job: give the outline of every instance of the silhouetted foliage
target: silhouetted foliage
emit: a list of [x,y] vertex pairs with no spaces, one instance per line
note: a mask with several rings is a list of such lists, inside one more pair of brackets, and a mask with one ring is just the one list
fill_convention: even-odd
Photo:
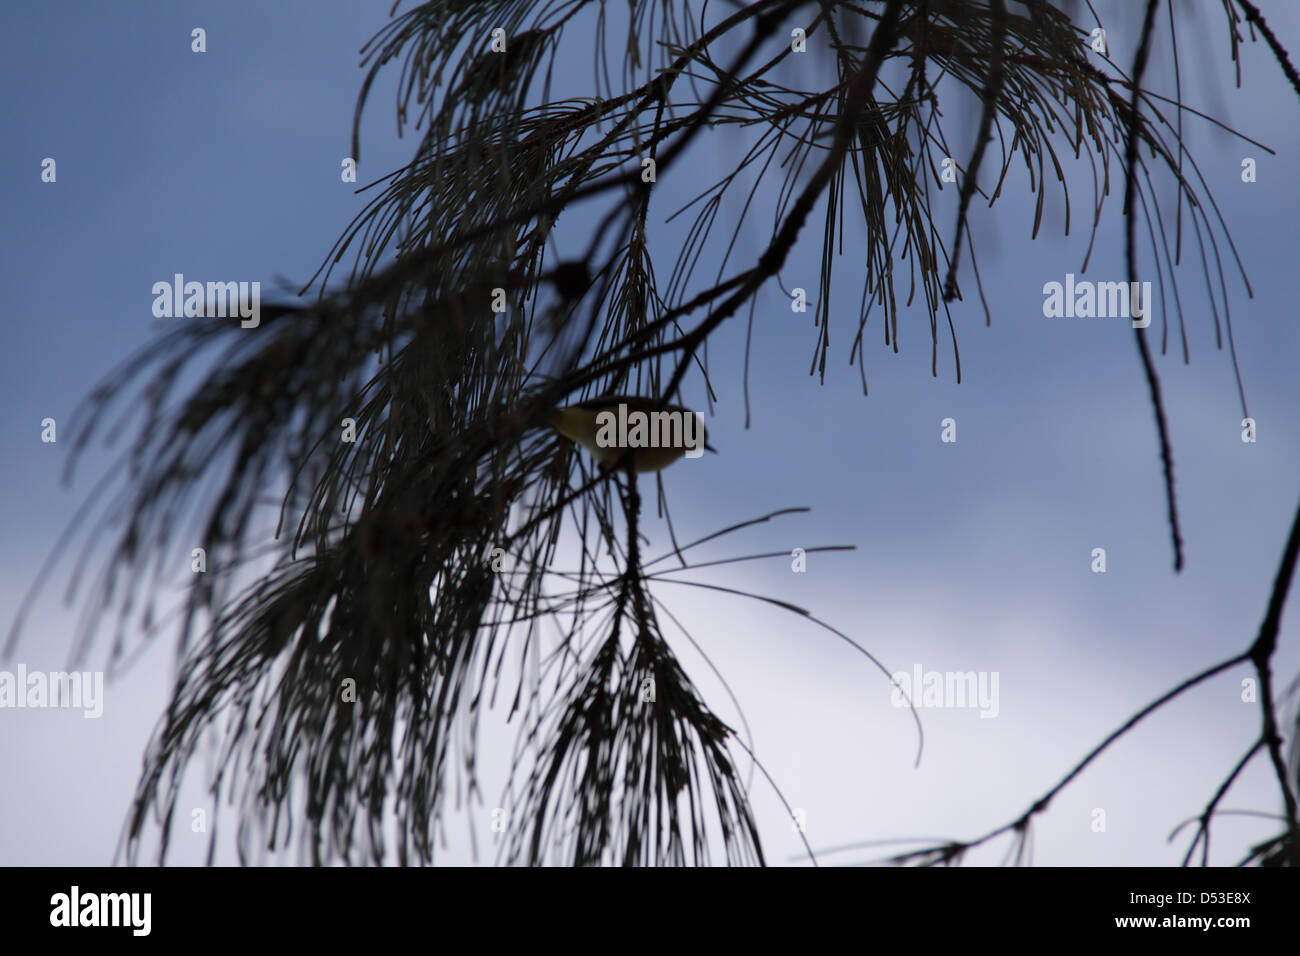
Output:
[[[241,856],[300,837],[312,860],[432,862],[441,819],[454,804],[477,802],[477,724],[495,698],[520,726],[499,860],[518,863],[754,863],[765,859],[749,802],[748,745],[700,696],[664,631],[671,614],[649,586],[668,571],[699,573],[693,549],[735,526],[649,560],[640,553],[641,489],[624,475],[597,470],[546,427],[547,411],[562,403],[619,391],[684,403],[684,385],[711,399],[706,342],[772,283],[820,209],[822,251],[810,370],[825,378],[832,316],[830,289],[844,216],[861,216],[867,243],[847,263],[863,280],[852,351],[866,390],[866,325],[877,308],[884,345],[897,351],[899,318],[915,303],[929,321],[934,373],[946,341],[962,374],[951,308],[979,289],[979,264],[966,219],[995,202],[1019,161],[1036,196],[1035,237],[1049,190],[1061,189],[1067,233],[1078,220],[1061,157],[1091,164],[1088,256],[1121,171],[1132,265],[1140,210],[1162,293],[1182,325],[1174,268],[1189,223],[1230,334],[1224,267],[1241,270],[1205,182],[1183,143],[1184,105],[1140,86],[1159,3],[1147,3],[1133,76],[1089,48],[1082,10],[1037,0],[867,0],[858,3],[767,0],[725,9],[707,26],[697,4],[630,0],[625,22],[589,0],[443,0],[395,16],[367,47],[357,121],[379,71],[399,69],[397,128],[419,132],[411,162],[372,184],[373,199],[330,252],[306,303],[265,308],[255,331],[216,321],[187,323],[127,361],[91,394],[80,414],[76,452],[103,428],[108,409],[137,385],[142,416],[111,517],[119,521],[78,648],[84,651],[105,611],[117,610],[113,661],[125,661],[130,621],[152,635],[175,625],[155,618],[157,571],[179,542],[202,542],[210,571],[193,576],[179,626],[183,660],[172,701],[150,746],[126,833],[125,858],[135,862],[151,813],[162,821],[164,855],[182,778],[206,734],[221,740],[210,788],[215,804],[236,800]],[[1253,663],[1263,680],[1261,750],[1275,762],[1287,814],[1280,835],[1250,858],[1295,863],[1297,814],[1280,747],[1268,666],[1299,539],[1294,529],[1266,623],[1252,648],[1170,693],[1238,663]],[[727,136],[743,159],[681,209],[664,208],[655,182],[684,175],[688,157]],[[1146,332],[1137,329],[1163,448],[1176,565],[1182,558],[1167,430]],[[1250,2],[1223,0],[1235,59],[1244,24],[1261,33],[1299,92],[1294,69]],[[1018,839],[1073,773],[1016,821],[981,838],[903,857],[946,863],[1001,832]],[[673,262],[647,239],[647,220],[693,210],[695,218]],[[804,29],[811,62],[835,66],[823,89],[792,86],[792,28]],[[553,71],[589,59],[595,34],[591,95],[552,99]],[[961,158],[955,222],[934,213],[943,157]],[[973,144],[949,144],[940,104],[977,107]],[[715,236],[724,194],[747,195],[728,240]],[[223,347],[189,395],[175,396],[183,371]],[[739,235],[758,231],[762,253],[733,265]],[[560,230],[577,206],[598,210],[595,228]],[[1159,210],[1156,177],[1176,185],[1177,211]],[[1201,818],[1196,842],[1206,842],[1219,794]],[[330,279],[350,251],[355,262],[342,284]],[[610,71],[610,50],[624,44],[621,70]],[[395,818],[396,847],[386,847],[385,824]]]

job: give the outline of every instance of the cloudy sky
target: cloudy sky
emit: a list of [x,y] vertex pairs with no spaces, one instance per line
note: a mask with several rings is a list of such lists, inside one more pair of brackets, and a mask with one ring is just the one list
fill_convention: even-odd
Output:
[[[1060,199],[1049,200],[1039,238],[1032,242],[1033,202],[1020,169],[973,227],[992,324],[971,294],[953,310],[963,378],[956,383],[951,341],[941,327],[937,375],[932,376],[929,319],[916,304],[900,314],[900,351],[885,347],[878,310],[865,331],[868,397],[849,358],[861,279],[862,230],[849,221],[833,301],[826,382],[808,375],[817,329],[769,284],[754,314],[746,429],[743,313],[710,342],[711,372],[719,401],[708,428],[720,453],[676,466],[664,476],[679,534],[693,538],[784,507],[811,509],[714,542],[699,560],[848,543],[857,550],[810,555],[801,574],[787,557],[700,570],[687,579],[770,595],[803,607],[862,644],[894,671],[996,674],[997,707],[922,708],[926,747],[918,769],[912,717],[890,704],[889,682],[834,635],[772,606],[666,582],[655,592],[687,626],[741,702],[756,751],[826,862],[864,862],[885,851],[871,841],[972,838],[1017,816],[1127,716],[1184,678],[1245,648],[1259,626],[1297,499],[1300,449],[1296,268],[1300,185],[1287,171],[1300,147],[1300,103],[1261,44],[1245,45],[1242,89],[1234,88],[1222,12],[1206,1],[1181,35],[1186,99],[1262,145],[1250,144],[1189,115],[1186,141],[1229,227],[1254,292],[1249,297],[1220,234],[1237,355],[1259,441],[1242,443],[1240,405],[1228,351],[1219,349],[1194,234],[1185,235],[1180,281],[1190,363],[1183,363],[1176,317],[1167,354],[1157,356],[1171,431],[1188,566],[1174,574],[1156,434],[1133,334],[1126,320],[1043,317],[1045,282],[1123,280],[1120,167],[1112,166],[1112,192],[1087,272],[1082,271],[1093,182],[1086,163],[1067,166],[1075,223],[1065,237]],[[0,149],[0,277],[11,298],[0,357],[1,621],[6,626],[114,450],[96,447],[70,487],[60,483],[77,402],[110,368],[157,333],[151,286],[176,274],[302,284],[368,197],[339,179],[360,79],[358,48],[385,22],[390,1],[5,5],[0,14],[0,75],[12,93]],[[158,642],[104,692],[102,717],[55,709],[0,709],[0,863],[101,865],[111,862],[148,738],[168,698],[174,648]],[[1242,701],[1242,667],[1184,695],[1125,738],[1059,797],[1034,828],[1034,862],[1051,865],[1174,864],[1187,839],[1166,840],[1177,823],[1198,813],[1258,732],[1258,705]],[[46,580],[16,651],[0,670],[62,670],[84,605],[60,600],[75,567],[64,562]],[[666,271],[682,229],[662,220],[741,154],[721,131],[705,138],[682,174],[665,176],[654,236]],[[415,141],[395,138],[391,78],[373,93],[364,129],[363,183],[408,161]],[[777,797],[757,777],[754,798],[770,862],[800,862],[801,845]],[[1217,825],[1212,862],[1226,865],[1271,831],[1267,821],[1232,816]],[[1266,766],[1253,764],[1224,805],[1269,813],[1281,808]],[[782,282],[816,289],[821,219],[815,214]],[[691,676],[723,715],[738,724],[735,709],[697,651],[670,631]],[[592,91],[577,29],[556,83],[566,95]],[[1300,624],[1285,618],[1275,672],[1283,687],[1300,671]],[[1118,2],[1096,3],[1117,51],[1131,49],[1133,24]],[[1268,16],[1284,43],[1300,51],[1300,10],[1278,2]],[[471,862],[464,818],[451,818],[443,863]],[[171,862],[201,862],[207,838],[178,830]],[[769,219],[754,219],[731,261],[756,256]],[[1164,34],[1149,74],[1156,89],[1173,92]],[[948,133],[963,163],[974,122],[954,111]],[[575,245],[592,218],[585,212],[561,223]],[[995,864],[1008,846],[1001,840],[970,859]],[[511,727],[488,732],[505,761]],[[207,30],[207,53],[190,52],[193,27]],[[41,442],[44,418],[56,420],[59,441]],[[57,161],[57,182],[40,181],[44,158]],[[1242,182],[1242,159],[1257,161],[1257,182]],[[1106,573],[1093,572],[1095,548],[1105,548]],[[956,442],[940,441],[947,418],[955,420]],[[106,642],[82,666],[102,668]],[[207,806],[196,774],[192,806]]]

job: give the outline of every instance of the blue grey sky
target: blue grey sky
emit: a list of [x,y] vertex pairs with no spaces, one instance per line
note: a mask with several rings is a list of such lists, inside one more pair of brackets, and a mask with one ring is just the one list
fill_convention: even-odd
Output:
[[[922,709],[926,749],[919,769],[911,716],[890,704],[889,683],[830,633],[768,605],[665,582],[655,591],[703,647],[742,704],[757,752],[819,851],[866,841],[974,837],[1017,816],[1115,726],[1177,681],[1246,647],[1260,624],[1300,487],[1295,267],[1300,186],[1289,172],[1300,145],[1300,103],[1261,43],[1244,45],[1244,86],[1235,90],[1219,5],[1202,2],[1181,41],[1186,99],[1272,149],[1275,155],[1188,117],[1187,142],[1226,219],[1255,295],[1226,270],[1237,353],[1259,441],[1246,445],[1230,356],[1219,349],[1190,230],[1179,274],[1191,363],[1183,364],[1175,326],[1158,362],[1170,424],[1188,567],[1174,575],[1155,427],[1128,321],[1043,317],[1043,285],[1074,273],[1098,282],[1124,279],[1121,171],[1117,163],[1093,259],[1082,275],[1092,183],[1086,164],[1067,166],[1075,223],[1063,238],[1060,201],[1050,200],[1039,240],[1031,241],[1033,201],[1019,167],[991,212],[978,203],[973,233],[993,322],[987,328],[968,271],[954,314],[964,380],[956,384],[951,341],[941,325],[937,376],[931,376],[929,319],[917,304],[901,314],[899,353],[885,347],[878,309],[865,330],[868,397],[849,358],[860,292],[862,232],[849,215],[834,286],[826,383],[808,375],[817,329],[769,283],[754,313],[746,429],[743,311],[709,343],[717,406],[708,428],[719,451],[664,473],[679,536],[690,539],[782,507],[812,508],[711,544],[699,560],[834,544],[856,544],[854,552],[810,554],[803,574],[786,557],[678,575],[795,602],[859,641],[891,669],[998,674],[998,715],[970,708]],[[1,619],[5,626],[113,450],[92,451],[71,488],[60,485],[77,403],[111,367],[154,336],[151,284],[175,275],[301,285],[369,197],[339,180],[361,78],[357,50],[386,20],[390,2],[7,4],[0,11],[0,73],[10,93],[0,151],[0,278],[12,297],[0,359]],[[100,719],[62,710],[0,709],[0,864],[109,864],[151,731],[167,700],[174,648],[160,641],[106,690]],[[1135,730],[1060,796],[1034,828],[1034,862],[1053,865],[1176,864],[1187,842],[1166,835],[1202,808],[1258,731],[1258,706],[1242,702],[1243,667],[1196,689]],[[683,224],[662,221],[741,152],[729,131],[714,132],[663,182],[652,216],[661,276],[669,273]],[[0,669],[62,670],[79,617],[60,602],[72,567],[64,562],[42,591],[17,651]],[[415,141],[395,137],[391,76],[373,91],[363,127],[362,183],[408,161]],[[802,847],[780,803],[758,776],[753,793],[770,862],[798,862]],[[821,223],[817,212],[781,276],[786,287],[816,289]],[[1219,823],[1211,862],[1228,865],[1271,828],[1244,816]],[[1281,807],[1261,762],[1243,776],[1225,805],[1270,813]],[[452,817],[442,863],[471,863],[467,827],[490,847],[487,807],[472,820]],[[699,653],[668,629],[692,677],[727,720],[736,712]],[[563,93],[592,92],[579,29],[559,60]],[[1295,608],[1284,620],[1275,674],[1283,688],[1300,670]],[[1277,2],[1265,11],[1283,43],[1300,52],[1300,9]],[[1130,4],[1096,3],[1118,50],[1131,49]],[[771,217],[753,219],[732,257],[733,268],[758,256]],[[179,829],[170,861],[201,863],[208,838]],[[950,115],[949,139],[963,164],[974,128],[973,116]],[[561,221],[561,245],[576,249],[592,219],[588,210]],[[1149,80],[1173,92],[1163,33]],[[484,737],[506,761],[513,730],[503,720]],[[823,862],[860,862],[884,851],[871,848],[824,855]],[[998,863],[1005,841],[972,855],[971,862]],[[955,190],[948,188],[940,226],[948,242]],[[207,53],[190,52],[190,30],[207,30]],[[1241,182],[1244,157],[1258,161],[1258,181]],[[41,442],[44,418],[57,420],[59,441]],[[57,183],[40,181],[45,157],[57,160]],[[1107,572],[1092,573],[1092,550],[1106,548]],[[939,440],[945,418],[956,420],[957,442]],[[646,529],[661,550],[667,541],[659,523]],[[192,806],[208,806],[196,775]],[[105,641],[84,666],[103,666]]]

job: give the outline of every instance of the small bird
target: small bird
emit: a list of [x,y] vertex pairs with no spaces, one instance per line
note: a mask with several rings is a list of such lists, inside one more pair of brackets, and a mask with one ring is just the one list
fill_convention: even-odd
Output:
[[582,260],[572,260],[559,264],[542,278],[551,280],[557,293],[564,302],[582,298],[590,288],[592,280],[587,264]]
[[697,414],[682,406],[670,404],[661,405],[657,400],[638,396],[606,395],[573,405],[552,410],[549,417],[551,425],[562,435],[588,449],[602,469],[629,469],[637,474],[659,471],[684,456],[699,457],[703,450],[716,451],[708,442],[702,420]]

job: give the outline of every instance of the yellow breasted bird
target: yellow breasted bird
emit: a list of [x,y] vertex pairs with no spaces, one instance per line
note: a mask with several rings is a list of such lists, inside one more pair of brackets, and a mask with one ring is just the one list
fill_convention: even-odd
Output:
[[658,400],[639,396],[606,395],[576,404],[552,410],[549,417],[551,425],[562,435],[588,449],[602,469],[630,468],[637,474],[661,470],[686,455],[697,458],[703,450],[716,451],[708,444],[703,422],[697,414],[679,405],[667,404],[661,406]]

